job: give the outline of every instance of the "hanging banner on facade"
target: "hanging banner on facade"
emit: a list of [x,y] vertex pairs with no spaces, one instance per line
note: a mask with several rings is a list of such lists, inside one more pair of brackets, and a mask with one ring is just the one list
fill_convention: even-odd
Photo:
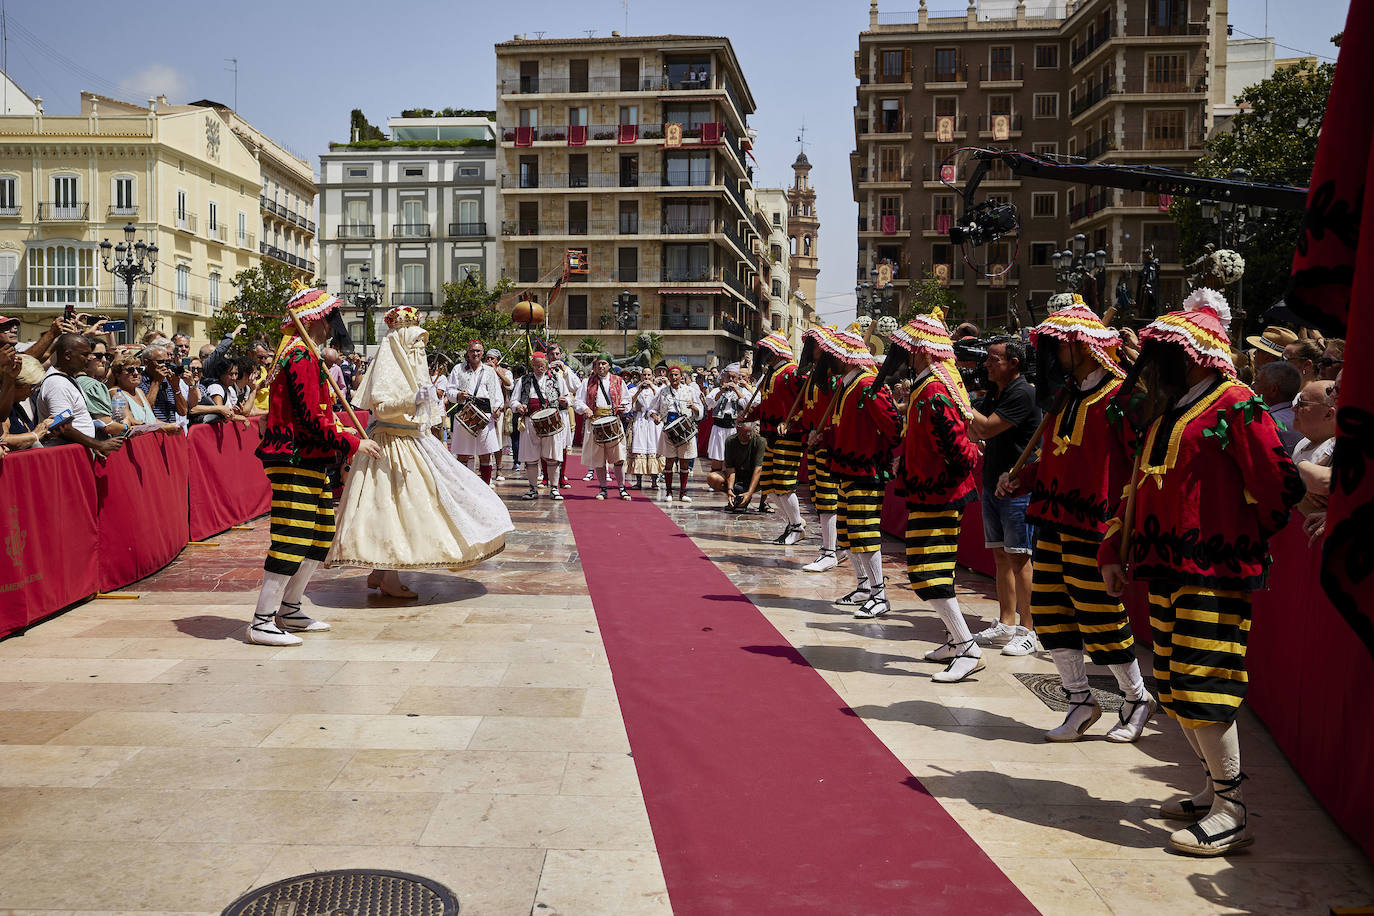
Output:
[[683,124],[675,122],[665,123],[664,136],[664,146],[667,148],[677,148],[682,145],[683,133]]
[[882,261],[877,264],[877,278],[876,287],[880,289],[893,281],[893,267],[890,261]]
[[942,116],[936,118],[936,124],[937,142],[952,142],[954,131],[954,117],[950,116]]
[[941,165],[940,172],[940,177],[943,182],[951,183],[956,180],[956,166],[952,164]]
[[941,287],[948,287],[950,279],[950,265],[946,264],[935,264],[933,267],[933,277]]
[[1002,264],[988,264],[988,270],[990,285],[993,288],[1005,288],[1006,284],[1006,276],[1007,266]]
[[1172,194],[1158,194],[1158,208],[1161,212],[1165,212],[1169,210],[1172,202]]
[[1009,139],[1010,129],[1010,116],[1005,114],[1001,114],[992,116],[993,139],[999,141]]

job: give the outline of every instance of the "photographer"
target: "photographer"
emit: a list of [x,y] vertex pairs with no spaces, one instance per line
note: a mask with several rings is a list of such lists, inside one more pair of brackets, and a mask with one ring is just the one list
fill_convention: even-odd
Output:
[[996,495],[998,478],[1012,467],[1036,431],[1040,418],[1034,389],[1021,373],[1026,359],[1026,344],[1018,337],[997,338],[989,345],[986,363],[989,391],[974,411],[969,434],[984,444],[982,480],[982,508],[985,544],[994,553],[1000,621],[974,636],[980,646],[999,648],[1007,655],[1027,655],[1037,650],[1030,612],[1032,529],[1025,519],[1030,494],[1002,497]]
[[142,378],[139,387],[148,400],[157,419],[164,423],[176,423],[179,416],[187,414],[187,401],[181,390],[181,364],[170,358],[168,349],[155,343],[142,350],[140,356],[143,366]]
[[708,475],[707,481],[711,489],[725,493],[727,502],[724,510],[732,512],[743,512],[747,510],[760,481],[766,448],[765,439],[755,434],[753,421],[740,421],[735,428],[734,434],[728,437],[724,443],[722,470],[712,470]]

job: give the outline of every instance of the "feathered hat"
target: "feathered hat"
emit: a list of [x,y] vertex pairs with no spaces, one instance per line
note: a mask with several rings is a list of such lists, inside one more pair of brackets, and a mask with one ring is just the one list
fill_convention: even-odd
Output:
[[871,367],[875,365],[875,359],[860,336],[850,331],[827,331],[816,338],[821,350],[829,354],[846,367]]
[[1100,366],[1119,378],[1125,378],[1125,372],[1118,363],[1117,351],[1121,343],[1120,332],[1104,325],[1097,314],[1087,307],[1080,294],[1058,294],[1050,298],[1049,305],[1053,310],[1043,322],[1029,332],[1031,346],[1036,346],[1042,337],[1086,345],[1093,358]]
[[293,285],[293,294],[286,304],[286,314],[282,323],[283,330],[294,329],[295,325],[294,319],[298,319],[303,323],[310,320],[324,318],[342,306],[341,300],[325,290],[306,286],[298,280]]
[[944,384],[947,390],[953,394],[956,407],[966,420],[973,418],[971,401],[961,375],[954,363],[955,356],[949,332],[943,321],[943,311],[937,307],[932,312],[919,315],[891,334],[891,343],[909,352],[924,352],[932,358],[931,370]]
[[412,326],[418,326],[421,322],[420,314],[416,308],[409,306],[401,306],[390,309],[384,316],[384,321],[391,330]]
[[1181,347],[1194,364],[1219,371],[1234,378],[1236,372],[1231,356],[1231,344],[1228,334],[1231,312],[1225,297],[1218,291],[1207,288],[1195,289],[1185,300],[1181,310],[1169,313],[1151,322],[1139,335],[1142,345],[1151,341],[1172,343]]
[[793,355],[787,339],[781,332],[773,332],[757,341],[756,346],[784,359],[791,359]]

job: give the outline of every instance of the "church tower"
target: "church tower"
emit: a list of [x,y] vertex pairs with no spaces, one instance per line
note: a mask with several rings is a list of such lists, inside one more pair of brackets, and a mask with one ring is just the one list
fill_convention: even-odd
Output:
[[805,298],[803,313],[808,325],[814,320],[816,309],[816,292],[819,250],[819,222],[815,205],[815,192],[808,177],[812,167],[803,150],[793,163],[794,181],[786,193],[789,208],[788,231],[791,254],[790,263],[790,281],[792,288]]

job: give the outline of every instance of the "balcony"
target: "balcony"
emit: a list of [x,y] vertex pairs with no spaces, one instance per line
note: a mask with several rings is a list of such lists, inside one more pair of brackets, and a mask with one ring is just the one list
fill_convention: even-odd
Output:
[[194,234],[197,232],[198,219],[196,214],[188,211],[182,211],[175,214],[174,219],[174,224],[176,229]]
[[137,219],[139,214],[139,209],[138,205],[126,206],[111,205],[108,209],[107,214],[107,219],[113,221],[124,219]]
[[662,186],[662,174],[657,172],[639,172],[632,174],[617,172],[575,172],[571,173],[550,173],[531,175],[501,175],[501,185],[502,189],[563,189],[657,187]]
[[1008,117],[1009,135],[1015,135],[1020,133],[1022,129],[1022,115],[1009,114],[1007,115],[980,115],[978,121],[978,129],[980,136],[991,136],[993,132],[993,119],[1001,117]]
[[938,139],[941,122],[947,118],[952,122],[951,140],[954,136],[966,135],[968,128],[968,115],[959,115],[957,116],[925,116],[922,121],[922,128],[928,139]]
[[41,202],[39,206],[39,221],[83,221],[88,218],[89,204],[81,202],[69,203]]
[[1194,129],[1175,129],[1171,127],[1162,127],[1141,131],[1127,131],[1115,145],[1111,146],[1110,150],[1134,154],[1147,153],[1167,153],[1174,152],[1183,154],[1203,151],[1206,138],[1205,132]]
[[995,84],[984,88],[1019,88],[1024,80],[1024,64],[994,66],[980,65],[978,69],[978,79],[980,86],[987,84]]
[[476,237],[483,237],[487,234],[485,221],[479,222],[454,222],[448,224],[448,235],[453,238]]
[[397,238],[429,238],[431,235],[431,226],[427,223],[401,223],[392,225],[392,237]]
[[1086,218],[1112,205],[1110,192],[1104,189],[1069,208],[1069,222],[1073,223]]
[[0,306],[17,306],[21,298],[21,290],[12,287],[7,289],[0,289]]
[[237,243],[240,248],[251,249],[256,248],[256,238],[254,234],[250,233],[244,233],[238,236]]
[[342,224],[338,226],[336,238],[343,240],[348,239],[371,239],[375,237],[375,228],[374,224]]
[[881,113],[877,118],[867,120],[861,123],[860,134],[874,134],[891,135],[910,134],[912,127],[912,117],[899,113],[885,115]]
[[1114,148],[1112,138],[1104,136],[1085,147],[1078,155],[1086,162],[1091,162],[1101,157],[1108,151]]
[[1207,22],[1171,22],[1167,23],[1149,22],[1143,22],[1135,19],[1128,21],[1127,25],[1123,32],[1126,36],[1133,37],[1147,36],[1152,37],[1175,36],[1206,36],[1208,29]]
[[618,75],[585,77],[521,77],[503,80],[500,85],[501,93],[507,95],[534,94],[567,94],[649,92],[721,89],[711,85],[711,79],[690,81],[679,79],[675,80],[661,75],[641,75],[633,80]]
[[1115,35],[1115,22],[1112,18],[1104,24],[1097,24],[1089,29],[1088,35],[1084,42],[1073,47],[1070,55],[1071,67],[1075,67]]
[[921,228],[924,233],[933,233],[943,236],[947,236],[950,229],[954,224],[955,218],[953,212],[922,215]]
[[264,195],[260,195],[260,205],[262,209],[265,209],[274,214],[279,214],[282,212],[280,207],[275,201],[268,198]]
[[927,279],[935,279],[943,286],[947,286],[953,283],[962,283],[965,279],[965,264],[961,261],[937,264],[927,263],[921,263],[919,276],[922,280]]
[[1114,90],[1114,80],[1109,78],[1101,83],[1090,86],[1085,94],[1076,96],[1070,104],[1070,117],[1075,118],[1109,96]]
[[1172,69],[1129,70],[1125,73],[1123,91],[1128,94],[1187,94],[1202,93],[1206,91],[1206,79],[1200,75],[1195,79],[1190,79],[1186,73]]
[[4,217],[8,217],[12,218],[21,216],[22,210],[21,206],[17,205],[9,205],[5,206],[0,206],[0,218]]
[[[573,125],[586,128],[586,143],[595,141],[615,145],[620,143],[622,126],[635,128],[633,141],[626,139],[624,143],[663,140],[663,123],[643,123],[635,125],[621,125],[617,123],[598,123],[587,125]],[[529,142],[554,142],[567,144],[570,133],[569,125],[559,125],[529,126]],[[527,129],[522,126],[506,125],[501,128],[501,141],[509,143],[517,142],[518,135],[517,131]],[[684,139],[700,138],[700,129],[684,129]]]
[[663,266],[660,271],[660,282],[667,283],[714,283],[722,282],[721,269],[707,266],[699,267],[675,267]]
[[968,80],[969,68],[967,64],[960,63],[952,67],[943,67],[927,66],[923,67],[923,81],[928,89],[932,87],[946,90],[966,87]]
[[[716,231],[717,221],[709,217],[702,218],[664,219],[661,223],[661,233],[665,235],[710,234]],[[724,232],[724,227],[720,230]]]
[[864,222],[872,228],[866,231],[883,236],[892,236],[909,234],[911,227],[910,216],[905,214],[889,214],[880,216]]
[[1154,239],[1135,242],[1118,248],[1113,263],[1136,265],[1141,264],[1145,251],[1152,249],[1155,255],[1162,264],[1178,264],[1180,256],[1180,245],[1177,239]]
[[206,231],[206,238],[210,240],[222,243],[226,241],[227,229],[222,222],[217,224],[208,224]]
[[199,295],[191,295],[188,300],[190,310],[197,313],[204,313],[205,309],[205,298]]
[[860,175],[860,183],[866,185],[895,184],[905,185],[911,182],[914,173],[909,165],[904,165],[898,168],[880,169],[871,170],[871,177]]
[[1000,271],[1004,265],[991,263],[976,273],[976,285],[995,289],[1019,285],[1021,279],[1020,272],[1020,265],[1014,263],[1004,272]]

